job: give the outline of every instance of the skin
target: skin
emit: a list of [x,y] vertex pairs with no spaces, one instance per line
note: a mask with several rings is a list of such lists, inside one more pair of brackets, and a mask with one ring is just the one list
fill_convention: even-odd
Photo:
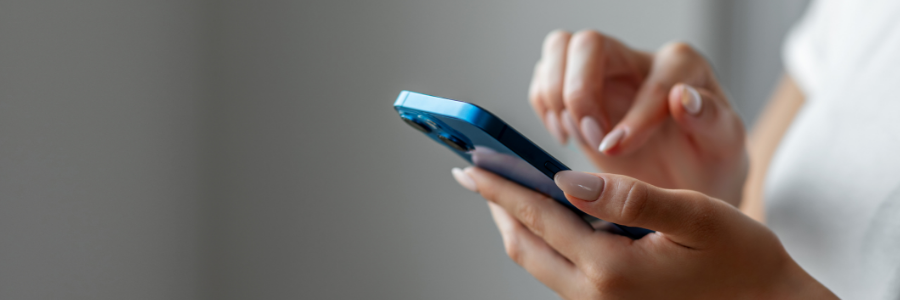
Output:
[[[599,119],[605,132],[625,125],[631,134],[609,152],[599,152],[581,138],[581,148],[605,173],[588,175],[601,178],[604,186],[597,199],[580,199],[567,194],[568,201],[586,213],[611,222],[657,230],[637,241],[592,228],[570,211],[548,197],[478,168],[467,168],[464,172],[469,187],[486,198],[509,257],[565,299],[838,299],[802,269],[789,257],[775,235],[757,220],[762,220],[761,189],[767,166],[781,138],[803,102],[803,95],[788,76],[783,79],[746,145],[743,127],[721,90],[707,62],[695,51],[683,44],[671,44],[652,54],[632,50],[591,30],[572,35],[558,30],[549,35],[531,87],[531,102],[540,117],[565,110],[578,118],[589,115]],[[698,114],[689,114],[682,103],[684,83],[696,89],[702,98],[702,108]],[[579,132],[567,132],[548,126],[550,130],[580,139]],[[749,177],[745,147],[750,149]],[[739,203],[747,215],[733,206]]]
[[568,200],[580,210],[610,222],[653,229],[657,232],[636,240],[592,228],[573,213],[546,196],[516,184],[485,170],[470,167],[464,171],[475,182],[477,191],[488,200],[493,217],[501,233],[507,253],[511,258],[564,299],[838,299],[832,293],[802,270],[787,254],[775,235],[763,225],[751,219],[729,204],[694,191],[662,189],[627,176],[608,174],[587,174],[603,178],[603,189],[597,199],[579,199],[567,194]]
[[751,156],[749,173],[743,193],[743,200],[740,207],[743,212],[752,218],[760,222],[765,222],[765,212],[763,202],[763,186],[770,162],[778,146],[791,123],[805,101],[803,93],[790,76],[784,75],[767,105],[760,116],[749,138],[748,152]]
[[[551,32],[545,39],[541,58],[537,64],[530,89],[530,104],[551,131],[563,142],[570,136],[576,139],[581,149],[602,171],[631,176],[660,187],[692,189],[738,206],[747,171],[744,123],[731,107],[710,66],[700,53],[685,43],[669,43],[653,54],[632,49],[614,39],[592,30],[586,30],[573,34],[562,31]],[[586,117],[596,119],[605,135],[618,128],[627,131],[623,139],[615,146],[602,153],[577,126],[569,126],[570,130],[559,130],[566,127],[558,124],[564,110],[578,123]],[[701,110],[695,116],[687,112],[681,102],[685,85],[695,89],[702,98]]]

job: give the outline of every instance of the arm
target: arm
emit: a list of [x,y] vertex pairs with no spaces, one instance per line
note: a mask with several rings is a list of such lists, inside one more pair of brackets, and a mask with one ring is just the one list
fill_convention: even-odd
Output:
[[744,187],[743,200],[740,206],[741,211],[755,220],[764,223],[765,219],[763,196],[763,187],[770,162],[778,146],[797,113],[804,103],[805,98],[800,89],[789,75],[784,75],[750,134],[748,145],[748,151],[750,158],[749,174]]

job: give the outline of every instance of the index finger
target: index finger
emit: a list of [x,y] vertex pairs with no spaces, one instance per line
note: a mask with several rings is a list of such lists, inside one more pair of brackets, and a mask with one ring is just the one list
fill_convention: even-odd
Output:
[[606,99],[608,84],[621,84],[625,82],[640,82],[648,72],[652,59],[650,55],[629,48],[620,42],[593,30],[587,30],[579,32],[572,36],[568,50],[565,72],[564,87],[564,102],[573,119],[581,125],[587,144],[596,151],[601,141],[604,129],[608,130],[612,125],[613,117],[608,109],[610,99]]
[[705,86],[704,77],[705,59],[689,45],[682,43],[671,43],[662,48],[653,62],[648,78],[643,82],[638,91],[631,107],[624,117],[604,139],[599,146],[600,151],[610,155],[628,153],[637,149],[646,142],[652,134],[670,115],[669,107],[667,101],[670,89],[677,83],[681,82],[701,87]]
[[578,265],[593,254],[585,249],[594,232],[591,227],[574,213],[547,196],[524,187],[483,169],[477,168],[467,168],[465,172],[476,182],[478,192],[486,199],[501,206],[532,232],[561,254]]

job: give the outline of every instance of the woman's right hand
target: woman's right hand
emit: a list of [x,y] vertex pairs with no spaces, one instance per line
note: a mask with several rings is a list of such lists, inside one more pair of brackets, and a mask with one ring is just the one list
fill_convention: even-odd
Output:
[[565,171],[557,173],[555,181],[572,205],[588,214],[614,223],[651,229],[657,231],[636,240],[591,227],[567,208],[545,195],[524,187],[486,170],[471,167],[464,170],[454,170],[454,176],[460,184],[486,198],[508,254],[518,264],[565,299],[838,299],[829,290],[807,273],[788,255],[775,234],[763,225],[751,219],[729,204],[694,191],[662,189],[626,176]]
[[542,56],[536,66],[530,89],[530,102],[550,132],[565,144],[568,137],[573,137],[597,166],[603,171],[631,176],[660,187],[695,190],[726,201],[734,205],[739,203],[748,165],[745,147],[745,130],[742,122],[729,103],[710,66],[701,54],[686,44],[670,43],[655,53],[648,53],[632,49],[613,39],[595,31],[588,30],[572,34],[562,31],[551,32],[545,39]]

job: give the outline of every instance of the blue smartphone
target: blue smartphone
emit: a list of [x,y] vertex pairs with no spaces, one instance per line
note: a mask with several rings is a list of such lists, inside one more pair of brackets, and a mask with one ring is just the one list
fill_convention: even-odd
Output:
[[558,188],[552,179],[557,172],[570,169],[519,133],[503,121],[488,111],[473,104],[407,91],[402,91],[393,106],[403,121],[435,141],[443,145],[470,163],[504,177],[521,185],[549,196],[572,210],[595,228],[603,228],[634,239],[638,239],[654,231],[642,228],[626,226],[605,222],[587,214],[576,208],[565,198],[563,191]]

